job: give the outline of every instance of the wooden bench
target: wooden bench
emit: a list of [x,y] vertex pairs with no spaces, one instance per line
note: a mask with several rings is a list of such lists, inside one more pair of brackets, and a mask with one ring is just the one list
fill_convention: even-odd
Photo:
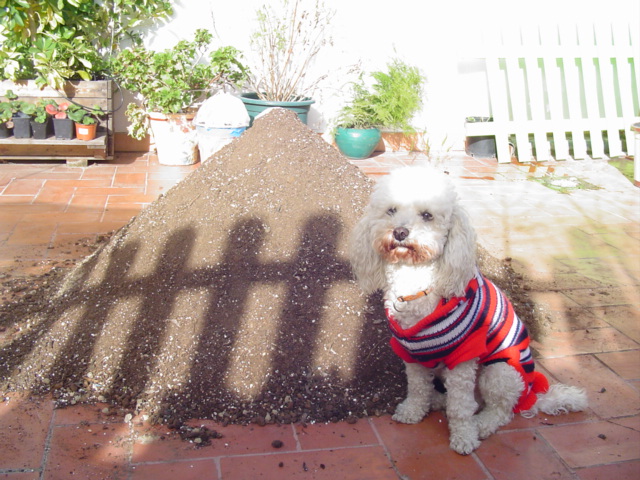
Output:
[[[76,140],[60,140],[51,135],[47,139],[37,140],[32,138],[20,139],[13,137],[0,140],[0,159],[15,160],[65,160],[68,164],[78,166],[86,166],[89,160],[108,160],[113,159],[115,150],[113,128],[113,115],[109,115],[106,119],[101,120],[96,139],[88,141]],[[59,103],[69,99],[78,104],[89,107],[98,105],[107,112],[113,112],[113,82],[109,80],[101,81],[75,81],[67,82],[61,92],[48,87],[41,90],[37,87],[34,81],[22,81],[18,82],[6,81],[0,82],[0,94],[4,95],[9,88],[17,95],[19,100],[35,103],[42,99],[52,99]],[[6,97],[0,97],[1,101],[6,101]]]
[[617,157],[634,150],[634,141],[631,125],[640,121],[639,91],[640,73],[640,32],[637,24],[579,26],[567,24],[557,27],[532,26],[520,28],[506,26],[502,32],[489,32],[481,45],[468,58],[484,58],[493,121],[466,124],[466,136],[495,136],[497,158],[499,162],[509,162],[512,158],[511,142],[515,147],[515,155],[519,161],[576,159]]

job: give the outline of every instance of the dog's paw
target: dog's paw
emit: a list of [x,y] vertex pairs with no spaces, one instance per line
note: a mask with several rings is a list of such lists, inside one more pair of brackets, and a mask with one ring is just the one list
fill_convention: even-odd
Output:
[[467,455],[471,453],[480,446],[481,441],[479,435],[477,424],[475,420],[469,419],[470,420],[459,422],[450,422],[449,426],[450,430],[450,448],[462,455]]
[[489,422],[483,421],[485,419],[478,419],[477,423],[478,425],[478,434],[480,439],[485,439],[492,435],[496,431],[498,427],[494,424]]
[[468,455],[480,446],[481,442],[477,436],[467,436],[456,434],[451,434],[450,439],[450,448],[459,454],[464,455]]
[[411,399],[406,399],[398,405],[392,419],[400,423],[411,424],[419,423],[425,416],[428,412],[428,408],[424,405],[419,404]]

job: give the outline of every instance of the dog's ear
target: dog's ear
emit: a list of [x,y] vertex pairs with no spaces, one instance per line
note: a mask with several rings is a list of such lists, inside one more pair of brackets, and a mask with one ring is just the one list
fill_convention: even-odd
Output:
[[386,278],[384,272],[384,265],[381,258],[374,248],[374,232],[372,227],[373,217],[368,208],[364,215],[358,222],[352,232],[350,237],[349,252],[349,258],[357,281],[361,289],[368,294],[372,293],[379,289],[384,289],[386,285]]
[[452,213],[451,226],[448,234],[448,238],[444,248],[444,252],[439,261],[438,271],[439,284],[437,288],[441,289],[442,295],[449,298],[455,296],[463,296],[468,283],[476,273],[476,235],[467,213],[460,205],[456,204]]

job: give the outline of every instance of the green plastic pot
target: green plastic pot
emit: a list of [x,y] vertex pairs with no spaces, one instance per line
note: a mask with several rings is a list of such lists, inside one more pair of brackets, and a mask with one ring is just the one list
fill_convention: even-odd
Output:
[[284,102],[266,101],[259,99],[257,93],[254,92],[250,93],[243,93],[240,98],[244,103],[250,118],[250,126],[252,125],[255,118],[267,109],[279,107],[292,111],[296,114],[303,124],[307,125],[307,118],[312,104],[315,103],[315,100],[309,99],[300,101]]
[[370,157],[374,151],[381,138],[381,131],[376,128],[363,129],[341,128],[337,128],[335,135],[335,141],[338,148],[343,155],[350,159],[364,159]]

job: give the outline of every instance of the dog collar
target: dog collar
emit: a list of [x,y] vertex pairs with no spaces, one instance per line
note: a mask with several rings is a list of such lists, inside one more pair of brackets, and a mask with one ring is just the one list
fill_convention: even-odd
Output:
[[432,290],[431,288],[420,291],[413,295],[401,296],[397,297],[397,301],[400,302],[407,302],[415,300],[427,295],[432,292],[433,289]]

